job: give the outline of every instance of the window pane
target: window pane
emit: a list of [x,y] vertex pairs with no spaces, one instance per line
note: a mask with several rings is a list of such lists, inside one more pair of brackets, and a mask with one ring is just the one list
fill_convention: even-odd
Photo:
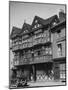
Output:
[[62,44],[58,44],[57,47],[58,45],[58,56],[61,56],[62,54]]

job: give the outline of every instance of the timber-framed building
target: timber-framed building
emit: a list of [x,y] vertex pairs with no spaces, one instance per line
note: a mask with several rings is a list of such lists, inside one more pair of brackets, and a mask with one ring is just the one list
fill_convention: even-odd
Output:
[[30,25],[25,22],[22,27],[22,28],[13,27],[12,30],[10,37],[12,41],[12,51],[14,55],[13,63],[14,67],[13,70],[15,74],[15,77],[21,73],[24,73],[27,77],[28,80],[33,81],[31,80],[36,81],[36,80],[39,81],[44,80],[49,79],[47,78],[51,75],[49,74],[53,74],[53,75],[52,79],[57,80],[64,80],[66,77],[66,49],[65,51],[66,43],[66,33],[65,35],[66,29],[66,17],[65,13],[61,11],[60,13],[59,11],[59,16],[55,15],[50,17],[46,19],[40,18],[39,16],[35,16],[31,25]]

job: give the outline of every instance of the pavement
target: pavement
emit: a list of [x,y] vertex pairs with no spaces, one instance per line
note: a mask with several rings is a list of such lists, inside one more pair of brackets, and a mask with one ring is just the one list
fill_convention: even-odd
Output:
[[37,81],[35,82],[28,82],[29,87],[33,87],[40,86],[38,87],[43,86],[57,86],[61,85],[59,86],[65,85],[65,82],[57,81]]
[[28,82],[28,86],[23,87],[19,87],[13,86],[9,88],[27,88],[34,87],[38,87],[51,86],[65,86],[67,84],[64,82],[51,80],[49,81],[50,80],[46,81],[32,81]]

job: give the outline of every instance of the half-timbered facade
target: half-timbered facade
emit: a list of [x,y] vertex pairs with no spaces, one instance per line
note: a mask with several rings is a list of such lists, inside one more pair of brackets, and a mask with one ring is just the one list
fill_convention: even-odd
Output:
[[[53,45],[55,46],[53,40],[54,39],[55,39],[53,35],[55,34],[51,31],[53,31],[53,27],[58,27],[60,22],[60,21],[57,15],[53,15],[55,16],[52,16],[46,19],[43,19],[37,16],[35,16],[33,21],[31,25],[30,25],[26,23],[24,23],[22,28],[21,29],[14,27],[13,26],[12,32],[10,38],[11,36],[12,44],[12,51],[14,55],[14,61],[13,59],[14,64],[14,68],[16,68],[16,76],[21,72],[25,74],[26,76],[27,74],[27,79],[30,80],[35,80],[33,81],[39,80],[37,81],[44,80],[45,80],[49,78],[51,79],[50,76],[51,75],[54,73],[54,60],[53,62],[54,56],[53,58],[54,54],[53,56],[54,53],[53,48],[56,49],[53,46]],[[54,79],[53,76],[52,79]],[[59,45],[58,47],[60,47]]]

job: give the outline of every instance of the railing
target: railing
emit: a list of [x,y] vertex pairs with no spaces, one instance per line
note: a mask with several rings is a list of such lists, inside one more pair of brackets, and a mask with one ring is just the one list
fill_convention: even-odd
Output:
[[20,50],[21,49],[29,47],[28,46],[28,41],[27,43],[23,43],[16,45],[12,46],[12,51]]
[[52,57],[52,55],[43,55],[45,56],[40,56],[34,57],[34,63],[38,63],[47,62],[51,61]]
[[49,37],[45,38],[47,37],[43,37],[39,38],[33,40],[33,45],[45,43],[51,42],[50,38]]
[[21,43],[17,45],[12,46],[12,51],[19,50],[17,49],[22,49],[26,48],[31,47],[34,45],[41,44],[45,43],[45,44],[52,41],[50,39],[49,37],[40,37],[42,38],[38,38],[31,40],[33,41],[27,42],[29,41]]
[[22,58],[21,60],[20,58],[19,65],[28,64],[30,63],[30,59],[28,58]]
[[23,58],[23,57],[16,61],[14,61],[14,65],[20,65],[29,64],[40,63],[52,61],[52,55],[44,55],[42,56],[36,56],[32,58],[33,57],[29,58]]

